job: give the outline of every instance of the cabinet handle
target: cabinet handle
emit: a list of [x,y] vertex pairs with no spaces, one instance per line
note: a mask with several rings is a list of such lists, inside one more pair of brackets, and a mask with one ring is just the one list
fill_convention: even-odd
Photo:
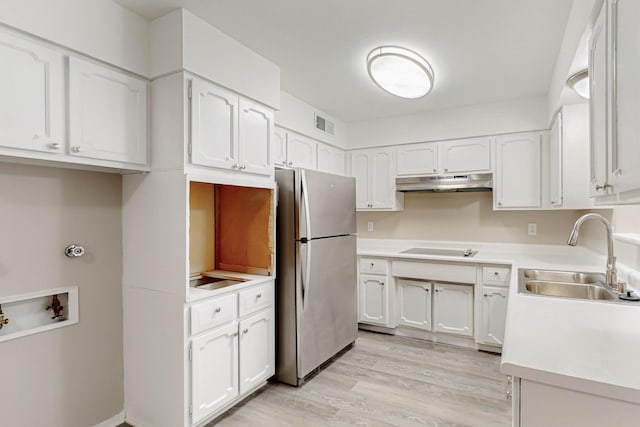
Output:
[[235,164],[230,167],[233,169],[235,169],[239,167],[237,166],[239,165]]
[[49,143],[47,146],[48,148],[53,149],[58,149],[62,146],[61,145],[60,143]]
[[239,335],[238,332],[236,332],[230,335],[233,337],[237,337]]
[[370,264],[372,268],[374,267],[374,263],[373,262],[371,263]]
[[381,286],[384,286],[385,285],[384,282],[380,282]]
[[288,164],[288,165],[292,166],[290,165],[293,165],[293,161],[289,161]]
[[437,289],[434,291],[438,293],[441,291],[438,289]]
[[219,313],[221,312],[221,308],[219,307],[217,307],[214,311],[215,313]]
[[428,294],[429,290],[428,288],[424,288],[425,292],[427,292]]
[[499,274],[496,270],[494,273],[494,276],[498,276]]
[[616,169],[613,173],[613,175],[618,176],[618,177],[623,175],[621,174],[623,174],[621,169]]
[[262,296],[261,292],[260,294],[259,292],[256,297],[257,298],[261,298]]
[[445,168],[444,171],[447,172],[448,172],[448,168]]
[[243,334],[247,334],[248,332],[248,328],[243,330]]
[[502,202],[498,202],[497,204],[498,206],[502,206]]
[[595,190],[596,188],[596,191],[604,190],[608,188],[611,188],[611,185],[605,183],[601,185],[596,185]]
[[72,148],[71,146],[71,151],[75,153],[78,153],[82,151],[82,147],[78,146],[73,146]]
[[488,297],[489,295],[485,293],[484,296],[484,297]]
[[433,171],[434,173],[437,172],[437,169],[434,168]]

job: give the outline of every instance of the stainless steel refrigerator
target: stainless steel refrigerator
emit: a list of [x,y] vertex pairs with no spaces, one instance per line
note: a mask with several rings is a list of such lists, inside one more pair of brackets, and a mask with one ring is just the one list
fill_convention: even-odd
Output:
[[355,179],[302,169],[276,170],[276,180],[278,185],[276,299],[277,321],[276,354],[276,379],[295,386],[301,385],[305,377],[337,353],[354,342],[357,335],[357,308]]

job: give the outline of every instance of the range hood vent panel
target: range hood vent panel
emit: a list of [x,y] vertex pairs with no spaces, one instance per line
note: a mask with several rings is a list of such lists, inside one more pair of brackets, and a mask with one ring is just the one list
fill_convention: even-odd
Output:
[[493,183],[493,177],[491,173],[481,173],[477,174],[438,176],[404,177],[396,178],[396,190],[402,192],[467,192],[492,191]]

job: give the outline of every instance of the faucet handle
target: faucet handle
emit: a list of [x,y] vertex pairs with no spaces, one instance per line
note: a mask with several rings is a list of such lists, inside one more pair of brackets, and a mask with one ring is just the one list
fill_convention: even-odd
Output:
[[626,292],[626,288],[627,284],[625,281],[618,281],[617,284],[617,291],[619,294],[623,294]]

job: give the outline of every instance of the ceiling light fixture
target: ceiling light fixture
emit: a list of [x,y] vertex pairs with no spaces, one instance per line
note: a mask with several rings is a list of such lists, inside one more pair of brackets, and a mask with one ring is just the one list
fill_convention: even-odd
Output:
[[411,50],[396,46],[381,46],[372,50],[367,57],[367,68],[370,77],[379,87],[387,92],[400,97],[413,99],[422,97],[429,93],[433,86],[434,74],[431,65],[419,54]]
[[567,85],[585,99],[589,99],[590,93],[589,86],[588,69],[584,69],[570,76],[567,80]]

